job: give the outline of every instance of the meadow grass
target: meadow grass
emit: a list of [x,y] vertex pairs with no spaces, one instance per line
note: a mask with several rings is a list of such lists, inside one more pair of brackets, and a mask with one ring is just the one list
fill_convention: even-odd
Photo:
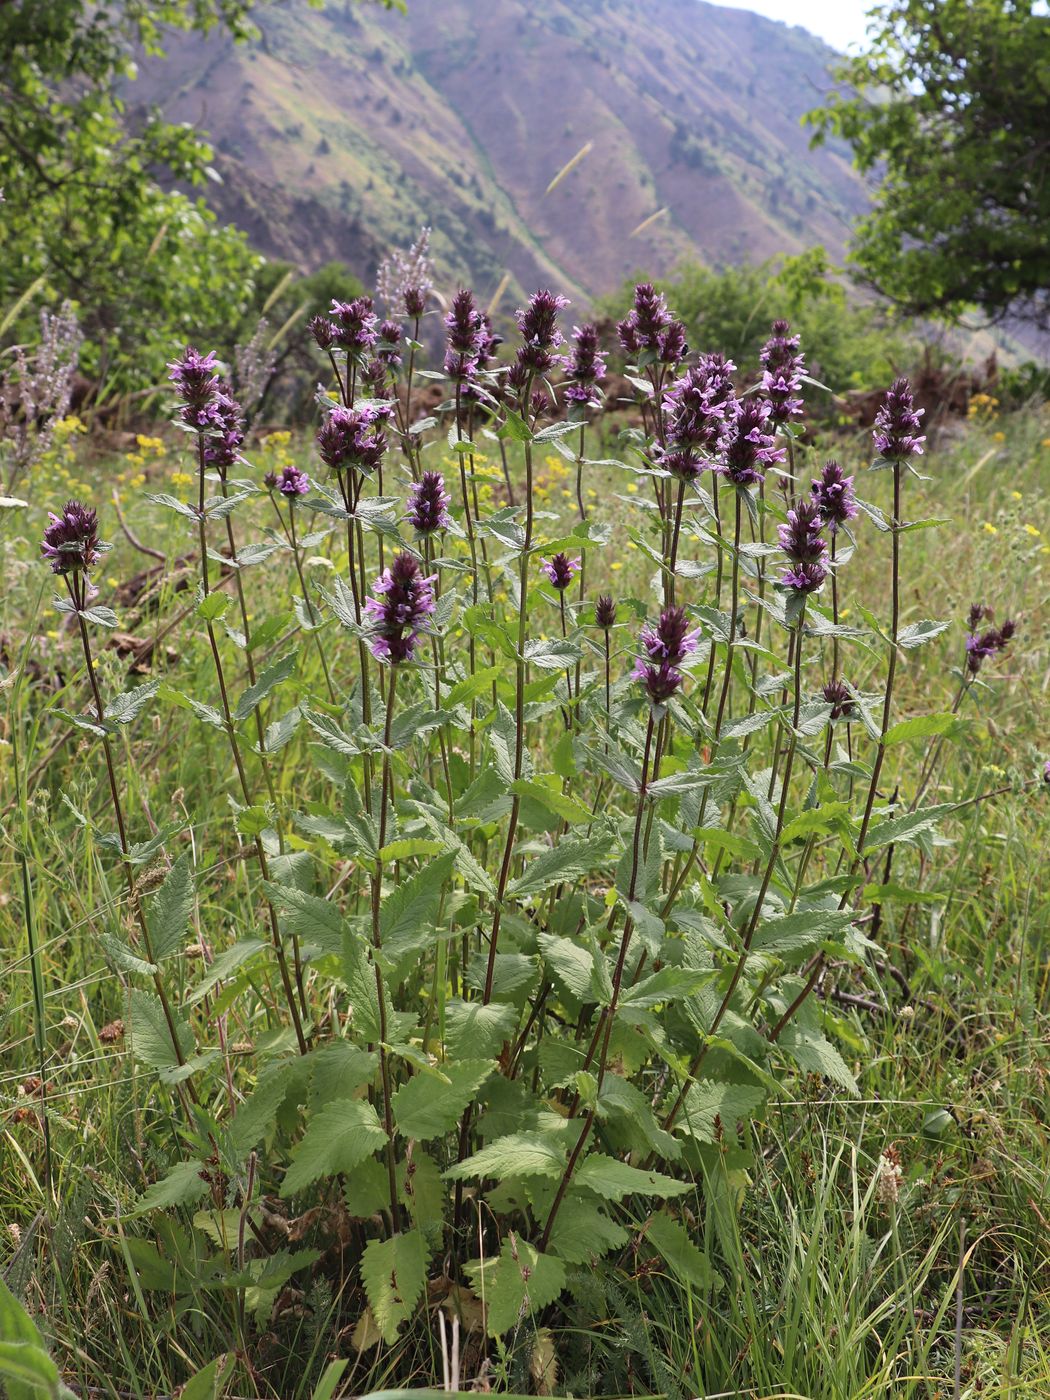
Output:
[[[931,866],[914,846],[899,850],[886,880],[923,896],[882,905],[878,979],[854,969],[838,978],[826,1004],[861,1090],[853,1099],[816,1077],[800,1078],[703,1177],[686,1203],[715,1271],[709,1279],[670,1270],[646,1248],[644,1216],[629,1246],[554,1315],[522,1322],[523,1344],[488,1344],[485,1373],[493,1387],[538,1388],[540,1393],[845,1397],[1042,1396],[1050,1392],[1050,1153],[1047,1136],[1050,1006],[1050,805],[1043,789],[1019,786],[1039,771],[1050,731],[1050,416],[1039,407],[951,431],[919,463],[932,479],[911,487],[910,517],[943,517],[942,527],[907,534],[902,620],[952,617],[956,625],[900,668],[895,715],[950,709],[971,601],[1021,619],[1013,650],[983,674],[963,740],[947,747],[929,800],[968,802],[944,828]],[[173,445],[140,448],[133,462],[61,451],[38,469],[28,512],[3,512],[3,849],[0,936],[8,953],[0,990],[0,1270],[37,1320],[68,1382],[86,1393],[168,1395],[218,1354],[266,1347],[267,1316],[241,1318],[238,1329],[206,1291],[187,1301],[165,1294],[165,1261],[196,1246],[176,1213],[128,1221],[137,1198],[178,1156],[177,1101],[128,1053],[118,1024],[127,1019],[127,985],[102,953],[101,936],[127,921],[125,890],[84,814],[102,818],[103,794],[90,740],[69,730],[55,711],[82,709],[84,664],[50,604],[52,579],[34,557],[44,505],[57,506],[78,480],[92,489],[114,548],[98,573],[103,604],[133,575],[156,564],[125,540],[105,499],[116,481],[129,531],[166,557],[133,631],[155,637],[154,674],[191,697],[211,691],[211,660],[199,634],[169,623],[191,600],[171,562],[194,547],[180,520],[143,501],[131,478],[145,472],[152,490],[192,490]],[[172,824],[184,829],[200,879],[195,943],[167,968],[175,1001],[200,983],[199,967],[261,918],[257,890],[236,847],[210,732],[169,697],[120,746],[124,806],[139,837]],[[411,1330],[394,1348],[358,1347],[325,1281],[282,1300],[294,1322],[295,1378],[278,1393],[308,1397],[333,1354],[351,1357],[339,1393],[359,1394],[408,1375],[432,1385],[443,1373],[433,1333]],[[586,479],[597,500],[617,495],[613,543],[588,557],[588,591],[645,598],[651,566],[624,536],[645,485],[611,467],[593,467]],[[266,1015],[273,991],[262,972],[257,994],[204,1005],[227,1013],[228,1062],[234,1067],[277,1034]],[[841,605],[847,622],[861,600],[882,617],[886,542],[862,521],[865,543],[842,576]],[[537,505],[573,522],[573,481],[556,455],[539,468]],[[254,570],[251,590],[294,629],[287,565],[278,559]],[[277,755],[272,770],[279,801],[299,801],[306,740],[300,735]],[[347,565],[338,531],[312,550],[306,578],[320,582]],[[868,460],[868,442],[842,435],[814,446],[800,471],[834,451],[848,467]],[[111,645],[97,659],[105,692],[127,688],[128,654]],[[877,655],[850,652],[850,678],[860,691],[879,688]],[[280,437],[248,455],[260,470],[309,449]],[[889,475],[859,472],[858,494],[885,506]],[[325,642],[333,677],[353,646],[329,625]],[[299,656],[305,683],[323,693],[319,653],[307,645]],[[625,673],[632,633],[616,629],[614,674]],[[558,1360],[557,1381],[534,1366],[548,1339]],[[913,786],[916,773],[889,767],[882,787]],[[901,745],[893,764],[915,764],[916,749]],[[557,636],[558,612],[532,622]],[[335,1008],[310,1008],[322,1025]]]

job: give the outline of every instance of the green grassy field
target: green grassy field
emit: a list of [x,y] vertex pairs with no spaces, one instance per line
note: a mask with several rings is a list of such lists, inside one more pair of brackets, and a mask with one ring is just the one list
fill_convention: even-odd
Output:
[[[950,710],[972,601],[1019,619],[1018,637],[967,698],[962,736],[945,746],[928,801],[966,803],[943,825],[930,858],[903,846],[882,881],[920,894],[881,905],[878,962],[837,974],[822,1007],[860,1089],[855,1097],[816,1075],[798,1075],[747,1130],[744,1156],[728,1152],[683,1204],[719,1284],[691,1284],[647,1251],[644,1227],[510,1347],[465,1329],[463,1378],[545,1394],[808,1396],[820,1400],[908,1396],[1042,1397],[1050,1393],[1050,792],[1033,782],[1050,750],[1050,413],[1037,408],[952,429],[920,464],[931,480],[909,485],[909,518],[940,517],[941,527],[903,535],[903,619],[952,618],[948,632],[901,662],[894,716]],[[223,1021],[222,1055],[209,1081],[215,1100],[237,1100],[276,1033],[266,1022],[270,988],[236,980],[199,995],[203,967],[261,921],[259,897],[231,816],[222,740],[169,694],[212,695],[208,641],[181,614],[192,602],[176,561],[195,547],[184,520],[143,500],[145,491],[192,492],[192,467],[159,438],[124,456],[100,456],[72,435],[19,491],[31,504],[0,513],[5,581],[0,609],[1,939],[6,952],[0,986],[0,1273],[38,1323],[67,1382],[82,1394],[166,1396],[220,1354],[233,1354],[226,1394],[308,1397],[331,1358],[347,1358],[339,1394],[361,1394],[392,1381],[439,1384],[443,1370],[434,1328],[413,1327],[393,1345],[378,1344],[323,1268],[270,1294],[248,1288],[233,1311],[214,1292],[172,1293],[163,1262],[202,1245],[185,1209],[133,1216],[138,1198],[182,1153],[175,1095],[130,1054],[127,976],[107,956],[104,937],[129,925],[119,867],[97,832],[111,825],[96,742],[60,716],[86,707],[86,680],[77,638],[51,606],[54,579],[35,557],[46,510],[78,491],[95,500],[112,550],[98,571],[99,601],[121,617],[96,666],[104,693],[125,691],[148,671],[168,688],[117,742],[124,805],[136,841],[170,828],[201,874],[190,947],[167,967],[175,1001],[196,988],[195,1014],[210,1028]],[[647,600],[650,565],[625,534],[642,519],[632,475],[597,466],[586,475],[598,513],[615,522],[612,542],[588,555],[588,590]],[[887,539],[860,520],[858,553],[841,574],[842,620],[858,622],[862,606],[885,618]],[[276,555],[247,574],[252,625],[281,614],[275,640],[295,627],[287,555]],[[319,776],[301,730],[273,763],[277,802],[294,810],[316,799]],[[537,505],[559,517],[539,523],[550,538],[575,519],[574,481],[557,455],[539,466]],[[326,682],[312,638],[303,638],[294,690],[324,705]],[[307,549],[310,587],[346,568],[337,533]],[[867,437],[817,441],[801,472],[833,453],[853,468],[869,460]],[[895,748],[882,788],[914,791],[922,745]],[[355,645],[331,626],[322,635],[336,696]],[[881,653],[855,649],[846,664],[859,691],[879,688]],[[259,474],[300,449],[274,437],[248,453]],[[331,985],[308,982],[316,1024],[337,1021]],[[889,475],[858,472],[858,494],[885,506]],[[241,539],[262,537],[266,497],[237,518]],[[615,631],[614,675],[626,673],[634,629]],[[115,487],[129,533],[167,561],[140,554],[119,527],[110,495]],[[129,678],[134,645],[153,639],[149,667]],[[530,622],[557,635],[558,610]]]

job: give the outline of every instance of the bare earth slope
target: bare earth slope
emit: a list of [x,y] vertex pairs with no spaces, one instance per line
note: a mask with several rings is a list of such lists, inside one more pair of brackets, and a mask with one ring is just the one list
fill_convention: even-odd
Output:
[[[610,291],[635,269],[662,274],[690,255],[718,263],[795,251],[819,242],[841,253],[849,219],[865,205],[864,189],[841,150],[809,151],[799,118],[825,91],[831,50],[801,30],[695,0],[411,0],[407,16],[337,0],[318,11],[294,0],[260,12],[261,43],[239,47],[215,37],[176,42],[164,64],[147,64],[127,96],[211,132],[223,181],[208,192],[219,213],[242,224],[262,250],[309,267],[340,257],[366,277],[390,243],[408,243],[422,222],[433,225],[435,252],[449,273],[490,291],[507,271],[519,288],[549,282],[585,299]],[[591,150],[548,195],[550,179],[588,142]]]

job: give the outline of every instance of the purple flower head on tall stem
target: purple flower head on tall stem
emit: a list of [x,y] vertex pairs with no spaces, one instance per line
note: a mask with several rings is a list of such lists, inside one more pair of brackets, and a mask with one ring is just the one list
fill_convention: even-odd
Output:
[[239,460],[239,450],[244,441],[244,425],[241,407],[233,397],[231,387],[222,379],[216,382],[211,411],[212,421],[204,443],[204,457],[206,465],[217,470],[220,476],[225,477],[226,470]]
[[450,379],[461,383],[473,380],[478,373],[482,356],[487,352],[488,338],[484,316],[477,307],[473,292],[468,289],[461,289],[456,294],[444,319],[446,334],[445,373]]
[[391,320],[385,320],[380,323],[376,348],[376,357],[392,370],[399,368],[402,363],[401,349],[402,329],[398,322]]
[[657,356],[661,364],[672,366],[680,364],[687,356],[689,347],[687,343],[685,325],[674,317],[658,336]]
[[966,643],[966,661],[968,674],[975,675],[979,672],[985,660],[1004,650],[1013,638],[1017,629],[1017,623],[1012,619],[1006,619],[999,628],[994,627],[979,633],[976,629],[981,620],[991,619],[992,609],[976,604],[970,607],[969,618],[970,631]]
[[447,509],[451,501],[451,495],[446,491],[444,478],[441,473],[428,471],[423,473],[419,481],[413,484],[410,494],[407,518],[418,536],[425,538],[448,527],[452,522]]
[[380,465],[387,446],[387,439],[383,427],[392,410],[388,404],[374,403],[365,408],[349,409],[337,406],[330,411],[318,432],[316,439],[322,460],[332,469],[337,471],[354,469],[368,476]]
[[546,374],[554,367],[557,358],[555,354],[563,339],[557,324],[558,313],[570,304],[568,299],[542,288],[533,294],[524,308],[519,308],[515,314],[522,341],[517,353],[517,362],[532,374]]
[[824,521],[816,504],[810,499],[802,499],[795,508],[788,512],[787,523],[778,527],[779,543],[789,562],[780,579],[784,586],[798,592],[809,593],[819,588],[827,577],[827,546],[823,535]]
[[985,604],[973,603],[970,608],[968,613],[967,626],[969,631],[975,631],[982,621],[993,619],[993,610]]
[[1050,759],[1047,759],[1044,764],[1042,772],[1043,781],[1048,784],[1050,784]]
[[718,469],[738,488],[746,488],[764,480],[765,469],[784,460],[786,450],[776,446],[771,424],[771,411],[769,403],[753,395],[741,400],[733,400],[730,410],[729,428],[723,462]]
[[280,473],[271,472],[266,474],[264,482],[268,489],[277,491],[288,500],[293,501],[296,497],[306,495],[310,489],[310,480],[307,472],[290,463],[281,469]]
[[627,316],[617,323],[617,333],[622,347],[627,354],[636,354],[642,350],[659,351],[661,334],[666,330],[673,318],[668,310],[665,297],[650,283],[640,283],[635,286],[633,306]]
[[595,625],[608,632],[615,624],[616,618],[616,604],[610,595],[599,595],[595,605]]
[[664,400],[666,443],[659,456],[661,466],[685,480],[692,480],[727,447],[730,433],[729,417],[734,399],[732,375],[736,365],[720,355],[703,356],[685,375],[674,382]]
[[640,640],[645,652],[642,662],[664,662],[677,667],[691,654],[697,650],[699,629],[689,630],[686,610],[678,605],[663,609],[656,625],[646,624],[640,634]]
[[329,314],[335,330],[334,343],[355,356],[360,357],[372,351],[376,344],[378,319],[375,313],[373,299],[368,296],[360,296],[348,302],[333,301]]
[[596,408],[600,406],[596,390],[606,376],[606,363],[601,350],[596,326],[588,322],[582,326],[574,327],[572,334],[573,345],[572,352],[561,359],[561,364],[567,375],[568,382],[564,390],[564,396],[567,402],[583,407]]
[[773,322],[771,336],[760,351],[760,360],[763,367],[761,388],[771,405],[771,415],[775,424],[785,423],[802,414],[803,402],[800,393],[802,376],[805,371],[804,356],[799,352],[800,340],[798,335],[792,335],[788,321],[779,319]]
[[323,351],[330,351],[336,343],[337,335],[337,330],[334,324],[326,317],[322,315],[315,315],[308,324],[308,328],[317,346]]
[[574,576],[579,570],[581,563],[580,557],[573,559],[564,553],[557,553],[549,560],[541,560],[541,568],[554,588],[560,591],[568,588]]
[[922,454],[925,437],[918,432],[924,410],[915,408],[912,390],[907,378],[898,378],[887,392],[883,403],[876,416],[873,434],[876,449],[880,457],[892,461],[903,461],[912,456]]
[[221,428],[223,424],[215,402],[220,382],[215,353],[211,352],[203,356],[193,347],[188,346],[182,358],[169,363],[169,377],[182,401],[179,412],[180,420],[188,427],[198,432],[205,432]]
[[656,705],[663,705],[674,695],[684,681],[684,673],[667,662],[651,663],[639,658],[632,671],[632,678],[641,682],[651,702]]
[[391,399],[393,395],[393,387],[388,363],[380,358],[373,358],[366,363],[360,375],[360,385],[362,394],[368,399]]
[[811,489],[812,498],[831,534],[835,534],[839,527],[858,515],[852,476],[846,476],[836,460],[828,460],[825,464],[820,477],[812,482]]
[[49,523],[44,531],[41,544],[41,554],[48,561],[53,572],[59,576],[89,571],[98,561],[106,547],[99,541],[96,511],[71,498],[59,515],[49,512]]
[[429,620],[435,609],[433,585],[436,576],[424,576],[416,557],[402,551],[374,582],[371,596],[365,602],[365,612],[371,634],[370,647],[376,658],[396,664],[412,660],[421,633],[429,629]]
[[400,306],[408,318],[415,319],[424,314],[427,298],[432,288],[432,264],[429,254],[430,229],[424,225],[411,248],[406,252],[395,250],[382,261],[377,272],[377,288],[379,295],[391,310]]
[[846,684],[841,680],[836,679],[825,684],[822,689],[823,698],[832,706],[830,718],[834,720],[842,718],[850,719],[854,716],[856,709],[856,704]]

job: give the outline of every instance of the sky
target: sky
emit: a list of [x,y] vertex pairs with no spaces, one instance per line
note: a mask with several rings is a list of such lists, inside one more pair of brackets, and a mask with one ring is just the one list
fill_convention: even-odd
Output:
[[874,5],[874,0],[715,0],[716,3],[734,8],[750,10],[770,18],[801,26],[818,35],[833,47],[845,52],[850,44],[859,45],[865,38],[866,12]]

